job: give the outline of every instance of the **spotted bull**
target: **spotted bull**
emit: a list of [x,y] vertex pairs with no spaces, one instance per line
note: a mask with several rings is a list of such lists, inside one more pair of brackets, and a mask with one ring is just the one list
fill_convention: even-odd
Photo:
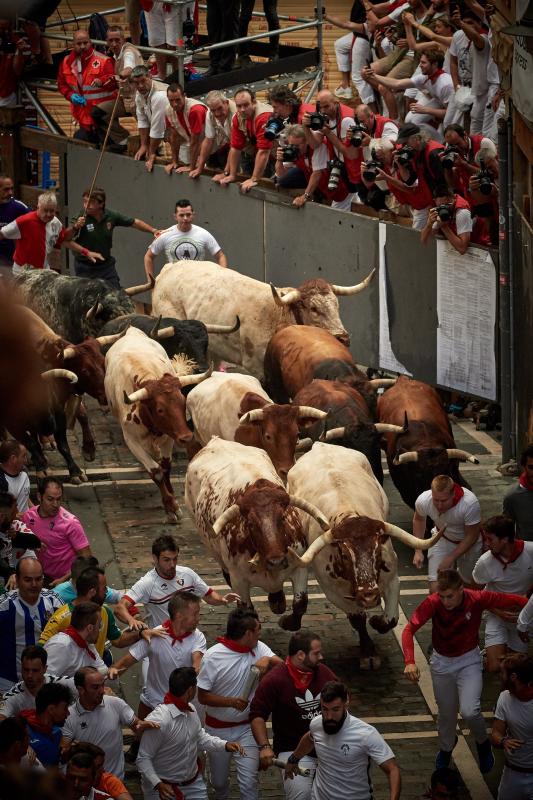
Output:
[[200,375],[180,374],[180,365],[172,362],[159,343],[151,339],[138,329],[130,328],[123,337],[113,344],[106,356],[105,391],[112,411],[120,423],[126,445],[147,471],[160,491],[168,522],[177,522],[179,510],[174,494],[170,478],[172,448],[174,443],[182,447],[187,447],[193,438],[185,420],[185,400],[182,389],[200,382],[209,376],[209,372]]
[[50,270],[26,270],[15,278],[15,286],[21,300],[43,319],[55,332],[71,343],[78,344],[88,336],[98,336],[104,324],[110,319],[135,312],[131,296],[151,289],[152,283],[124,289],[111,289],[108,283],[100,279],[71,277],[59,275]]
[[261,588],[267,593],[271,610],[276,614],[284,614],[287,605],[282,583],[289,579],[293,586],[292,614],[280,617],[279,625],[286,630],[298,630],[307,607],[307,567],[298,566],[298,558],[305,555],[306,546],[299,509],[313,516],[319,526],[327,527],[327,521],[314,505],[287,493],[268,456],[263,450],[224,440],[215,437],[190,461],[185,482],[185,501],[205,546],[215,557],[232,589],[240,595],[242,604],[251,608],[250,590],[252,586]]
[[285,481],[289,469],[293,466],[295,450],[300,432],[304,427],[327,416],[326,411],[292,404],[278,405],[273,403],[256,378],[241,374],[215,373],[210,380],[192,389],[187,396],[187,408],[192,418],[196,437],[201,445],[206,445],[213,436],[260,448],[267,452],[279,476]]
[[232,324],[237,315],[241,322],[239,333],[228,336],[210,337],[209,346],[211,355],[215,361],[223,360],[242,366],[251,374],[262,381],[264,355],[269,340],[280,323],[312,325],[327,330],[342,341],[349,343],[348,334],[340,319],[338,296],[356,294],[365,289],[371,279],[373,272],[362,282],[353,286],[338,286],[321,279],[306,280],[299,288],[278,289],[229,269],[222,270],[218,265],[208,262],[185,261],[166,265],[157,278],[152,297],[153,313],[185,319],[198,319],[209,323]]
[[[376,479],[365,456],[357,451],[324,443],[316,442],[310,451],[303,455],[288,474],[288,492],[314,502],[329,521],[330,530],[324,532],[310,516],[304,518],[304,530],[310,547],[300,562],[304,567],[312,561],[315,574],[328,600],[347,614],[349,621],[359,635],[361,668],[378,667],[380,661],[366,627],[367,611],[377,609],[368,621],[377,632],[384,633],[396,626],[399,613],[399,583],[396,554],[390,538],[396,539],[413,548],[420,548],[422,540],[385,521],[389,510],[386,494]],[[440,532],[430,539],[422,542],[423,549],[428,549],[441,536]],[[384,612],[379,606],[382,596],[384,600]]]
[[406,504],[414,508],[417,497],[429,488],[434,477],[441,474],[449,475],[458,484],[470,488],[458,469],[460,461],[478,462],[474,456],[456,447],[449,420],[438,394],[435,389],[424,383],[401,376],[393,387],[378,399],[378,418],[380,422],[404,427],[400,433],[389,432],[385,434],[387,460],[392,480]]

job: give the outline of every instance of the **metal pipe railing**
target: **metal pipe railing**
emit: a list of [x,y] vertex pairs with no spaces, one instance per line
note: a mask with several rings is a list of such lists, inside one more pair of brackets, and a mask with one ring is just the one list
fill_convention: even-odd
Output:
[[[278,14],[278,19],[284,21],[288,21],[302,23],[313,21],[309,18],[302,18],[296,17],[292,15],[288,15]],[[255,9],[252,13],[252,17],[266,18],[266,14],[263,12],[255,11]],[[198,8],[202,10],[207,10],[207,5],[200,3]],[[184,0],[187,2],[190,0]]]
[[[87,20],[91,18],[93,12],[85,14],[81,14],[77,16],[59,20],[57,21],[47,23],[46,28],[61,27],[65,25]],[[111,15],[125,11],[125,6],[117,7],[97,12],[103,16]]]
[[314,27],[319,27],[320,23],[316,20],[311,22],[264,32],[219,43],[194,49],[194,54],[236,45],[246,42],[262,39],[269,38],[272,36],[285,34]]
[[[160,54],[170,56],[175,55],[176,51],[167,49],[134,45],[139,51],[143,52]],[[72,36],[65,34],[52,34],[44,33],[45,38],[54,39],[52,40],[72,41]],[[104,40],[91,39],[92,43],[105,45],[107,44]],[[193,51],[185,51],[185,55],[193,55]]]
[[47,126],[51,132],[57,135],[65,136],[64,132],[51,116],[40,102],[32,93],[26,84],[20,80],[19,85],[32,104],[43,121]]

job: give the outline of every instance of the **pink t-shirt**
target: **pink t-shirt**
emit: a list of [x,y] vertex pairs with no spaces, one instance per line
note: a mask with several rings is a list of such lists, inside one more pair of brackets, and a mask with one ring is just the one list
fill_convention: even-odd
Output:
[[55,516],[43,518],[38,513],[39,506],[34,506],[26,511],[23,516],[23,520],[33,533],[40,538],[42,545],[38,557],[42,565],[45,575],[53,579],[59,578],[70,571],[72,562],[79,550],[89,546],[89,541],[78,518],[62,507]]

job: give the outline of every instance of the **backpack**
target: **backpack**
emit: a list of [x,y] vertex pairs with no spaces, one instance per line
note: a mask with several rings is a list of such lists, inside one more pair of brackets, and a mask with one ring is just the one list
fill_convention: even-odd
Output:
[[[106,40],[107,33],[109,26],[105,17],[99,13],[93,13],[90,17],[88,33],[91,40]],[[106,52],[106,45],[95,45],[95,49],[105,54]]]

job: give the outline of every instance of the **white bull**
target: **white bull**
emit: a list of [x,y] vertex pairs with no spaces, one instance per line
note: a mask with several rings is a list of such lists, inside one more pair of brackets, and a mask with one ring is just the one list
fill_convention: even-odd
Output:
[[216,361],[225,360],[243,367],[250,373],[262,381],[264,375],[263,364],[266,346],[279,324],[304,324],[326,329],[344,343],[349,345],[349,337],[341,321],[337,296],[355,294],[366,288],[375,270],[359,284],[352,286],[337,286],[319,278],[305,281],[299,288],[279,289],[229,269],[224,269],[210,262],[183,261],[165,265],[157,278],[152,297],[153,314],[186,319],[197,319],[208,323],[233,324],[237,315],[240,320],[240,330],[235,334],[209,336],[210,356]]
[[306,546],[299,509],[311,515],[326,530],[327,522],[315,506],[287,493],[268,456],[263,450],[215,438],[192,459],[187,471],[185,485],[185,502],[197,527],[202,542],[218,561],[226,579],[234,591],[240,595],[242,604],[251,607],[250,590],[253,585],[268,593],[269,604],[274,614],[283,614],[286,607],[283,582],[290,579],[293,586],[293,600],[292,613],[279,619],[280,626],[287,630],[298,630],[307,606],[307,568],[298,565],[298,557],[305,554]]
[[[360,640],[360,662],[362,668],[379,667],[380,661],[366,627],[366,612],[376,608],[376,612],[369,620],[370,625],[382,634],[396,626],[399,613],[399,582],[396,555],[390,537],[400,540],[412,548],[427,549],[435,543],[443,531],[424,541],[385,521],[390,508],[385,492],[374,476],[368,459],[360,452],[342,447],[318,442],[297,463],[290,471],[288,477],[288,491],[317,504],[329,521],[331,529],[325,534],[312,518],[305,517],[304,526],[310,548],[300,563],[304,566],[313,560],[313,568],[321,587],[329,601],[346,613],[351,624],[358,633]],[[384,613],[380,607],[381,596],[384,600]]]
[[160,490],[168,521],[176,523],[179,512],[170,478],[172,448],[174,443],[187,447],[193,438],[185,420],[185,399],[181,390],[186,386],[194,385],[209,377],[210,371],[201,375],[179,374],[186,371],[179,360],[171,361],[161,345],[136,328],[130,328],[123,337],[113,344],[106,356],[105,389],[110,408],[120,423],[126,445],[147,471]]

